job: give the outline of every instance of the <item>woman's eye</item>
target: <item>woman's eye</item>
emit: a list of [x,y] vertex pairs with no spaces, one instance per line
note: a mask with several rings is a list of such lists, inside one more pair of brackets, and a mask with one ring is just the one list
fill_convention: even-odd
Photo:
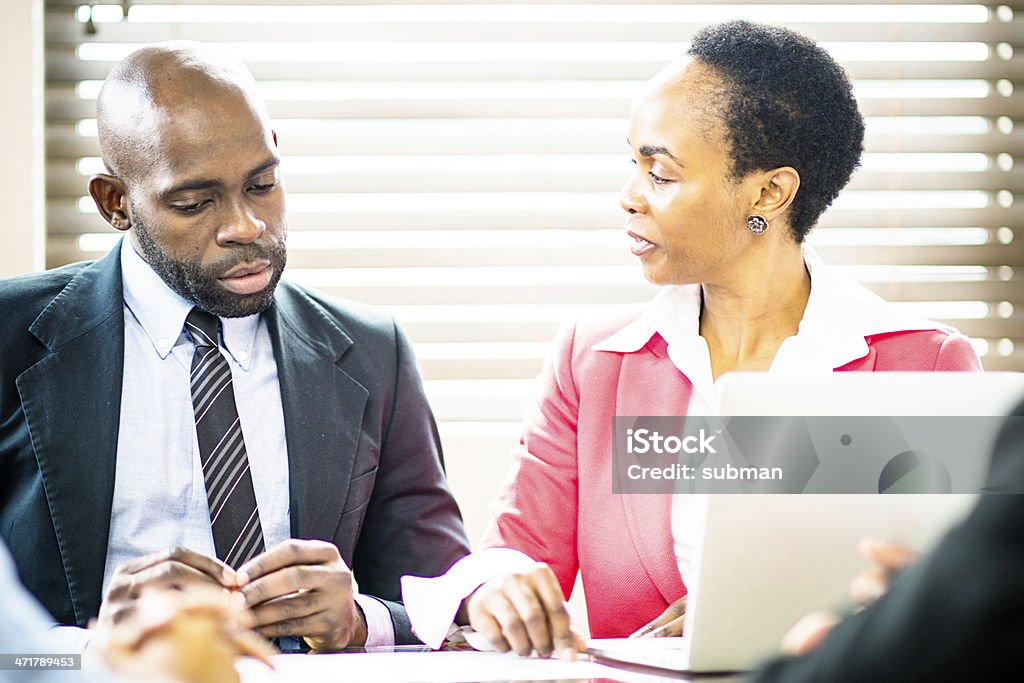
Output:
[[662,185],[671,182],[670,180],[661,177],[652,172],[649,172],[649,175],[653,183],[657,185]]
[[259,184],[251,186],[250,189],[251,191],[262,194],[271,191],[276,185],[276,183],[270,183],[268,184]]

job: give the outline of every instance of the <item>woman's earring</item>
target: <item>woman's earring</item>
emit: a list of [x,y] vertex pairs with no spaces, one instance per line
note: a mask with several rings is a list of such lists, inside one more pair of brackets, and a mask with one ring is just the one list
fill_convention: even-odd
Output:
[[759,235],[763,233],[768,229],[769,225],[768,220],[763,216],[754,214],[747,217],[747,229],[753,233]]

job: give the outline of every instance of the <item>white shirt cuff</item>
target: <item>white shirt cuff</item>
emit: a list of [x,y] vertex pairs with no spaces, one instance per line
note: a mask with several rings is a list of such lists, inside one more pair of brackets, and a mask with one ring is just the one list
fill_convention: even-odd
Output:
[[462,600],[484,583],[495,577],[529,569],[537,563],[522,552],[508,548],[489,548],[472,553],[456,562],[445,574],[435,578],[405,576],[401,578],[403,601],[414,632],[429,647],[439,650],[452,626]]
[[371,596],[355,593],[354,599],[361,609],[365,618],[367,633],[365,647],[392,647],[395,643],[395,633],[390,611],[382,602]]
[[74,626],[53,625],[47,635],[48,645],[52,647],[52,652],[69,653],[84,653],[91,637],[91,632],[87,629]]

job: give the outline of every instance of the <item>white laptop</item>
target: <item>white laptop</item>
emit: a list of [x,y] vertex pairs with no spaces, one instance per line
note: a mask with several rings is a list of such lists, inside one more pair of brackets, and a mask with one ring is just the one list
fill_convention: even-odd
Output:
[[[865,535],[888,539],[924,551],[938,541],[944,531],[965,515],[975,499],[972,495],[784,494],[709,495],[702,542],[692,569],[683,638],[591,640],[591,653],[608,660],[689,672],[745,671],[777,653],[783,635],[804,613],[827,608],[841,610],[846,606],[850,580],[868,565],[855,548]],[[785,377],[762,373],[725,375],[718,383],[722,415],[866,416],[995,416],[1008,414],[1024,396],[1024,373],[840,373],[815,377]],[[981,457],[967,458],[983,482],[998,421],[991,419],[992,431],[979,447]]]

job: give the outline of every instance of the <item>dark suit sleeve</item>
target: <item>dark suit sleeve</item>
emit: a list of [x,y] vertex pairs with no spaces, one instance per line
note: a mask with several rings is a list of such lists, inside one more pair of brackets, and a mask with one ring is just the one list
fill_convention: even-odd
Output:
[[403,575],[434,576],[442,574],[456,561],[470,551],[459,511],[446,482],[438,433],[409,344],[396,326],[395,337],[397,347],[393,404],[383,438],[375,484],[353,559],[353,570],[362,592],[381,599],[390,610],[395,628],[396,644],[419,642],[412,633],[408,618],[400,602],[399,578]]
[[1024,636],[1024,436],[1024,405],[1005,423],[995,448],[989,484],[1015,493],[985,493],[967,519],[944,538],[933,554],[904,572],[878,603],[839,624],[819,648],[805,657],[774,660],[755,675],[755,681],[787,682],[986,680],[1020,662]]

